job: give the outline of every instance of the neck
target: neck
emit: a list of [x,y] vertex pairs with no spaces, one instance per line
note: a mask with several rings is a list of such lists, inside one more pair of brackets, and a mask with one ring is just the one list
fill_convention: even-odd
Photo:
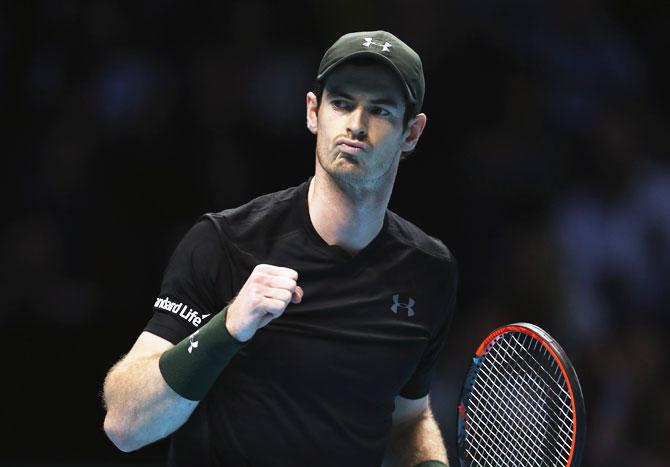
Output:
[[309,187],[308,196],[309,215],[314,228],[327,244],[339,246],[353,255],[363,249],[378,235],[382,228],[385,214],[391,196],[395,172],[389,183],[381,184],[381,187],[371,190],[360,190],[348,189],[335,182],[317,163],[317,169]]

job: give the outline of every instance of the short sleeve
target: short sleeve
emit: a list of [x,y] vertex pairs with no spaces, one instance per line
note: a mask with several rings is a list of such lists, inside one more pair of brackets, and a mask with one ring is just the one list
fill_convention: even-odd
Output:
[[457,269],[455,263],[452,263],[451,271],[447,274],[448,280],[447,288],[448,292],[445,296],[446,300],[441,300],[439,314],[442,318],[431,338],[414,372],[407,383],[403,386],[399,393],[400,396],[410,399],[420,399],[429,393],[430,386],[435,369],[441,350],[445,343],[448,332],[455,310],[457,286]]
[[231,295],[229,288],[230,276],[230,261],[213,220],[207,216],[202,216],[186,234],[175,249],[165,270],[159,294],[154,303],[154,313],[144,330],[164,338],[175,344],[194,332],[225,306]]

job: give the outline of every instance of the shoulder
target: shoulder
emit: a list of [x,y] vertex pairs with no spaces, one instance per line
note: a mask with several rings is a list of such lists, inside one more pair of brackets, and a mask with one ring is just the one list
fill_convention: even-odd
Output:
[[388,231],[393,251],[389,254],[406,259],[422,278],[432,278],[428,283],[434,283],[437,287],[446,292],[446,296],[454,298],[458,280],[458,266],[455,257],[446,245],[440,240],[428,234],[411,222],[387,209]]
[[402,244],[408,248],[414,249],[433,259],[438,262],[455,265],[456,260],[447,246],[440,240],[428,234],[416,225],[400,216],[392,211],[387,210],[388,228],[388,232],[394,240]]
[[221,235],[237,243],[244,243],[248,240],[273,235],[281,235],[288,230],[295,228],[294,206],[306,188],[307,181],[300,185],[260,196],[239,207],[224,210],[214,213],[208,213],[203,216],[212,222]]
[[409,286],[428,294],[435,305],[433,309],[434,325],[431,325],[434,333],[441,329],[450,322],[455,306],[458,284],[458,266],[455,258],[451,251],[441,240],[430,235],[414,224],[391,211],[387,209],[388,229],[392,250],[388,252],[397,258],[403,258],[404,264],[403,269],[412,272],[402,278]]

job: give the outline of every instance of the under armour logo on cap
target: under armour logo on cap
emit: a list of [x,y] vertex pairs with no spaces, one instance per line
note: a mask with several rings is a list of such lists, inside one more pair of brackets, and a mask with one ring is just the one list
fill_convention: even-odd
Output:
[[365,37],[365,42],[362,43],[363,46],[370,48],[371,44],[382,48],[382,52],[390,52],[390,49],[393,45],[386,41],[382,44],[380,41],[376,41],[372,39],[374,38]]
[[408,302],[406,303],[400,302],[400,294],[394,294],[392,297],[393,303],[390,309],[396,314],[398,314],[398,309],[405,309],[409,318],[414,315],[413,307],[416,302],[412,297],[408,297]]

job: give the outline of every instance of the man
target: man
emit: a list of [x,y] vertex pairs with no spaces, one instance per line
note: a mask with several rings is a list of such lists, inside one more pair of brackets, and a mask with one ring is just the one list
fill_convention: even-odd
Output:
[[455,261],[444,245],[387,209],[401,156],[414,150],[427,119],[421,110],[425,82],[419,56],[391,33],[376,31],[343,35],[325,54],[319,66],[317,91],[307,93],[307,127],[316,137],[315,175],[299,186],[258,198],[241,207],[203,216],[180,242],[167,267],[153,317],[128,354],[110,370],[105,382],[106,433],[120,450],[131,451],[172,434],[168,465],[275,466],[313,466],[446,465],[445,445],[428,403],[429,382],[453,311],[456,283]]

